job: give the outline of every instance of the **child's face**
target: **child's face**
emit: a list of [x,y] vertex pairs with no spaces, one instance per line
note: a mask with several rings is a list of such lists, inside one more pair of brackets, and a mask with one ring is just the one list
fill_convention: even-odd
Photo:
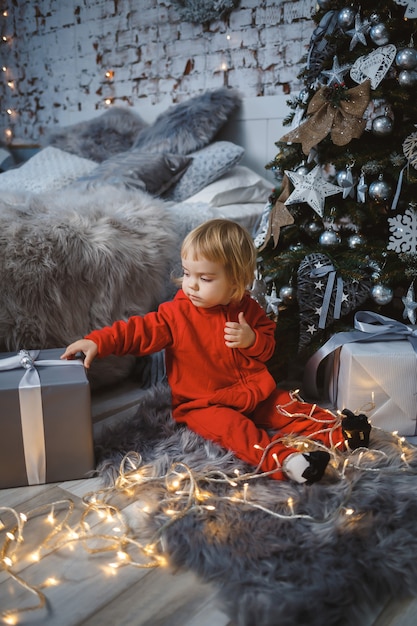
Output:
[[182,288],[184,292],[195,306],[203,308],[208,308],[219,305],[226,305],[230,302],[233,292],[233,287],[228,280],[223,265],[202,258],[197,260],[186,258],[182,258],[183,273]]

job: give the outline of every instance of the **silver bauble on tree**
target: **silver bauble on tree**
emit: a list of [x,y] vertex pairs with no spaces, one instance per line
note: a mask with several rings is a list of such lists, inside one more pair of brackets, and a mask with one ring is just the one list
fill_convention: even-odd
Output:
[[315,220],[311,222],[310,222],[305,226],[305,230],[308,235],[315,238],[316,237],[322,232],[323,228],[323,224]]
[[417,65],[417,51],[411,47],[410,47],[399,50],[396,55],[395,60],[396,66],[402,69],[409,70],[414,69]]
[[365,244],[366,240],[365,239],[361,234],[357,233],[355,233],[348,238],[348,244],[349,248],[354,249],[360,247]]
[[294,288],[290,285],[285,285],[280,288],[279,293],[279,297],[282,301],[285,304],[289,304],[293,302],[296,296],[296,293]]
[[388,115],[382,115],[375,118],[372,123],[372,133],[376,136],[384,137],[391,134],[393,130],[393,125],[394,127],[393,121]]
[[339,13],[337,18],[339,26],[344,30],[350,28],[353,24],[355,19],[356,11],[351,7],[346,7],[341,9]]
[[381,22],[372,26],[369,32],[369,35],[373,42],[378,46],[383,46],[389,43],[390,38],[389,36],[389,32],[385,24]]
[[369,186],[369,196],[376,202],[386,202],[390,197],[392,193],[392,189],[390,184],[384,180],[381,173],[377,181],[372,182]]
[[401,87],[407,88],[412,87],[416,84],[417,80],[417,72],[414,70],[402,70],[398,75],[398,82]]
[[325,247],[337,245],[340,243],[340,239],[339,234],[335,231],[330,229],[326,229],[326,230],[322,232],[319,238],[319,244]]
[[372,287],[371,292],[371,296],[375,303],[382,306],[388,304],[392,301],[393,297],[393,292],[391,288],[385,285],[381,284],[377,284]]

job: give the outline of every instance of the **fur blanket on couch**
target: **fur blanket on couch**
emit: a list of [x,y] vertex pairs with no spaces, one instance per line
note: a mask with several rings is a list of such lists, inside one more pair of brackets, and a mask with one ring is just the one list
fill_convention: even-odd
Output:
[[[55,192],[35,194],[3,194],[0,203],[0,351],[63,347],[90,331],[134,314],[143,314],[155,308],[163,298],[173,258],[178,250],[178,240],[169,214],[162,201],[138,190],[133,192],[108,186],[87,192],[72,188]],[[112,360],[110,366],[97,360],[91,378],[103,385],[123,379],[132,367],[133,357]]]

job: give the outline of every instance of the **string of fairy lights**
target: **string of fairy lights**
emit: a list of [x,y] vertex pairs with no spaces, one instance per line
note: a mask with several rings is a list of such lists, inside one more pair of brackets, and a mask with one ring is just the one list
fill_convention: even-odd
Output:
[[[11,69],[7,64],[2,64],[1,70],[5,78],[6,91],[5,106],[4,110],[7,116],[7,123],[4,132],[4,141],[7,143],[11,142],[13,134],[10,124],[16,116],[16,112],[8,103],[7,92],[12,92],[15,88],[15,83]],[[7,19],[9,16],[9,11],[5,9],[1,11],[2,19],[2,31],[0,45],[10,47],[12,44],[13,38],[7,29]],[[10,55],[2,54],[3,58]]]
[[[347,470],[366,472],[417,472],[409,463],[415,456],[414,447],[395,432],[389,435],[399,455],[397,468],[387,461],[387,455],[383,450],[362,448],[349,452],[340,452],[336,446],[330,446],[331,466],[341,484],[339,503],[321,520],[303,512],[303,490],[291,490],[292,496],[284,488],[281,502],[275,497],[270,509],[256,500],[256,481],[269,474],[260,471],[261,462],[251,473],[242,473],[236,468],[229,473],[215,469],[203,471],[193,469],[184,462],[174,462],[164,475],[154,475],[152,464],[144,464],[141,456],[136,452],[127,453],[121,463],[114,484],[88,493],[82,499],[82,509],[78,510],[72,499],[62,499],[41,505],[23,513],[9,507],[0,506],[0,571],[33,596],[32,603],[2,609],[0,616],[4,624],[17,625],[23,614],[45,608],[47,604],[46,589],[61,584],[59,577],[50,574],[44,582],[34,585],[22,574],[29,565],[44,561],[53,554],[78,545],[90,555],[109,555],[107,566],[109,572],[115,573],[122,567],[150,568],[163,567],[169,563],[164,539],[168,529],[190,514],[215,514],[220,502],[244,509],[258,510],[280,520],[291,522],[300,519],[316,524],[327,523],[332,520],[343,518],[351,525],[362,514],[349,504],[351,490]],[[141,511],[149,523],[137,533],[132,530],[123,508],[132,502],[140,503]],[[287,436],[279,440],[302,451],[317,449],[321,444],[306,437]],[[37,523],[37,536],[42,535],[29,552],[25,531]],[[324,430],[330,431],[340,425],[341,415],[328,411],[330,421],[323,420]],[[38,528],[51,528],[41,533]],[[312,415],[303,416],[317,421]],[[276,407],[281,410],[287,411],[287,407]]]

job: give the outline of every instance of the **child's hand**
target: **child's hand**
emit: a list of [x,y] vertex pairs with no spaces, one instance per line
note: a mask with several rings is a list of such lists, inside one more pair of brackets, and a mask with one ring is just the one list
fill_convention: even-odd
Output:
[[64,353],[60,358],[68,360],[73,359],[77,353],[81,352],[85,354],[84,367],[89,368],[94,358],[96,357],[98,350],[96,343],[91,340],[87,339],[81,339],[69,345],[66,349]]
[[238,322],[226,322],[224,334],[225,342],[226,346],[232,348],[248,348],[254,344],[256,337],[255,333],[245,320],[243,312],[240,312],[238,318]]

